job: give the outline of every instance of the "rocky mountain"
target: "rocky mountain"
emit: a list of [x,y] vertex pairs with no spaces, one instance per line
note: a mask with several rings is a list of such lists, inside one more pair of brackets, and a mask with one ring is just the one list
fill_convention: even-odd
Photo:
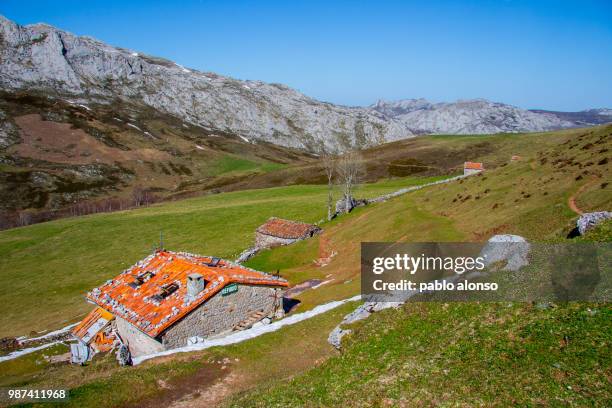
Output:
[[242,81],[210,73],[189,69],[170,61],[111,46],[88,37],[80,37],[44,24],[21,26],[0,15],[0,88],[12,91],[26,90],[66,97],[83,104],[109,104],[119,100],[125,103],[140,104],[173,116],[211,132],[220,131],[251,141],[267,141],[281,146],[303,148],[314,152],[324,145],[327,149],[340,150],[352,147],[364,147],[413,136],[411,132],[401,123],[371,109],[343,107],[317,101],[283,85],[266,83],[259,81]]
[[407,99],[391,102],[380,100],[369,108],[373,110],[384,114],[403,123],[415,134],[485,134],[489,133],[545,131],[580,126],[580,124],[554,112],[525,110],[507,104],[492,102],[484,99],[462,100],[451,103],[432,103],[424,99]]
[[571,122],[578,127],[584,127],[604,124],[612,122],[612,109],[600,108],[598,109],[591,109],[575,112],[565,112],[542,110],[531,110],[532,112],[553,115],[562,120]]

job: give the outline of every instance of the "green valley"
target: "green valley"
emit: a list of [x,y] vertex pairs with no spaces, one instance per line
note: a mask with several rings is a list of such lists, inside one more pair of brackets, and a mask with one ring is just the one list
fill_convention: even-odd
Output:
[[[62,327],[81,318],[91,307],[81,298],[85,292],[147,255],[157,243],[162,230],[165,247],[233,259],[252,243],[255,228],[271,216],[319,223],[324,232],[313,238],[288,246],[263,251],[247,262],[249,267],[282,275],[293,285],[315,278],[326,283],[298,294],[299,305],[292,313],[304,312],[329,301],[349,298],[359,293],[359,244],[370,241],[434,242],[439,241],[484,241],[498,233],[514,233],[534,241],[564,242],[578,217],[569,207],[570,198],[584,212],[610,209],[612,202],[609,183],[612,126],[542,133],[488,136],[425,136],[375,147],[361,154],[369,182],[360,185],[355,196],[369,198],[454,175],[464,160],[482,161],[487,169],[483,173],[460,180],[424,188],[386,201],[362,207],[326,222],[326,185],[296,185],[212,194],[133,210],[65,219],[0,232],[3,313],[1,318],[2,336],[15,336]],[[235,345],[155,359],[134,367],[118,368],[112,355],[98,356],[86,367],[46,364],[43,351],[1,363],[0,385],[43,387],[66,385],[71,389],[72,406],[92,406],[101,392],[111,396],[108,406],[186,401],[199,405],[208,401],[239,406],[348,406],[492,405],[499,396],[518,405],[607,405],[610,401],[610,307],[606,304],[570,304],[541,309],[529,304],[422,304],[409,302],[398,310],[387,310],[355,325],[340,354],[327,343],[327,335],[357,304],[353,302],[311,319]],[[608,222],[584,238],[610,242]],[[393,177],[388,169],[405,169],[417,162],[429,169]],[[266,177],[304,171],[304,167],[287,166],[267,172]],[[249,168],[248,163],[233,164],[239,168]],[[66,352],[61,348],[47,354]]]

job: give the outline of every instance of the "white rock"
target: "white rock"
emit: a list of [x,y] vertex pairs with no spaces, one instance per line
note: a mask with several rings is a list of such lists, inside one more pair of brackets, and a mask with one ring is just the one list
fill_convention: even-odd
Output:
[[612,218],[612,213],[607,211],[598,212],[586,213],[580,216],[580,217],[577,221],[577,228],[581,235],[583,235],[589,230],[595,227],[601,222]]
[[530,249],[530,244],[522,237],[517,235],[504,234],[491,237],[488,242],[478,255],[485,258],[485,265],[488,266],[497,262],[506,261],[506,264],[503,270],[512,271],[517,271],[522,267],[529,264],[528,256]]
[[329,334],[328,339],[328,343],[330,344],[337,349],[341,349],[341,344],[342,338],[346,335],[350,334],[352,331],[349,329],[341,329],[339,325]]

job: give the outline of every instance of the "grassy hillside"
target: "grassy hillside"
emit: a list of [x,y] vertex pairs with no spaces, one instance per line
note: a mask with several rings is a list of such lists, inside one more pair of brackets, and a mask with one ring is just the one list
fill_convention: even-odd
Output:
[[[325,342],[328,333],[350,309],[351,305],[284,330],[236,346],[151,361],[135,368],[121,369],[105,356],[86,367],[46,366],[41,353],[0,365],[0,384],[42,386],[65,384],[72,389],[76,406],[89,406],[104,391],[114,391],[108,406],[119,406],[140,401],[161,401],[161,406],[180,399],[198,404],[220,401],[237,392],[248,391],[230,402],[239,405],[360,405],[373,405],[491,404],[497,388],[505,401],[519,405],[586,405],[609,400],[610,353],[610,308],[606,305],[567,305],[543,310],[527,305],[480,304],[408,305],[401,310],[382,313],[356,326],[343,354],[329,359],[335,352]],[[533,240],[564,240],[577,216],[567,205],[572,196],[581,210],[610,210],[610,154],[612,126],[598,128],[528,135],[419,138],[364,152],[366,167],[373,168],[377,156],[382,168],[401,156],[411,157],[424,150],[429,160],[437,160],[431,151],[448,152],[450,161],[483,160],[488,170],[483,174],[459,182],[426,188],[385,202],[358,209],[323,226],[325,232],[311,240],[261,253],[248,263],[261,270],[279,271],[294,284],[317,277],[327,283],[299,295],[298,312],[329,300],[349,297],[359,292],[359,244],[363,241],[479,241],[501,232],[517,233]],[[324,217],[325,188],[321,186],[295,186],[221,194],[160,205],[145,209],[66,220],[0,232],[0,272],[6,285],[0,295],[6,310],[1,319],[4,334],[22,334],[27,331],[56,328],[88,309],[80,294],[145,255],[157,241],[159,229],[163,229],[168,248],[233,257],[251,242],[254,228],[271,214],[312,222]],[[374,196],[425,179],[392,179],[362,187],[357,195]],[[608,240],[606,225],[596,232]],[[472,397],[482,387],[482,401]],[[512,155],[522,156],[519,161],[509,161]]]
[[[316,240],[289,247],[264,252],[248,262],[250,266],[272,272],[280,266],[286,276],[303,279],[307,276],[334,280],[315,292],[305,292],[301,298],[305,303],[315,302],[322,297],[329,300],[338,291],[344,294],[350,293],[349,289],[358,290],[358,279],[360,268],[360,242],[393,241],[424,242],[435,241],[483,241],[498,233],[518,234],[533,240],[563,240],[575,225],[576,214],[569,209],[568,200],[583,188],[576,201],[585,212],[612,208],[612,191],[607,182],[611,176],[610,154],[612,126],[595,129],[515,136],[512,146],[507,136],[500,136],[502,152],[484,154],[484,164],[490,169],[483,174],[456,182],[423,189],[387,202],[358,209],[351,217],[332,222]],[[332,252],[338,253],[326,266],[320,267],[312,263],[312,259]],[[512,154],[522,156],[519,161],[509,161]],[[463,143],[481,138],[458,139]],[[434,137],[435,142],[449,137]]]
[[304,164],[314,157],[303,152],[266,143],[251,144],[237,135],[210,131],[146,107],[132,105],[118,101],[112,105],[99,105],[85,106],[70,101],[36,94],[0,92],[0,99],[0,191],[0,211],[10,212],[23,209],[56,210],[79,201],[113,197],[127,199],[135,187],[165,197],[217,188],[294,164]]
[[[355,332],[348,337],[342,352],[320,366],[289,380],[263,385],[229,401],[232,406],[427,406],[433,405],[608,406],[612,403],[609,379],[611,374],[612,310],[608,304],[564,304],[541,308],[530,304],[408,303],[402,309],[385,311],[351,327]],[[339,248],[356,247],[357,241],[376,241],[383,230],[387,240],[419,241],[426,237],[421,226],[408,214],[416,209],[431,217],[443,218],[467,240],[483,240],[497,233],[516,233],[533,240],[563,241],[578,216],[569,209],[568,202],[572,196],[583,211],[608,210],[612,205],[612,193],[609,188],[611,128],[605,127],[594,130],[564,132],[551,135],[534,135],[527,148],[519,149],[518,144],[508,151],[522,156],[520,161],[496,163],[498,168],[461,182],[422,190],[377,207],[368,208],[351,221],[350,234],[343,234],[341,228],[326,230],[322,238]],[[345,270],[353,270],[356,279],[360,259],[342,256],[337,262],[332,261],[325,272],[335,276]],[[588,234],[587,240],[612,241],[608,221]],[[273,251],[250,262],[270,269],[278,260]],[[283,259],[290,259],[295,248],[283,248]],[[300,273],[309,268],[303,264],[293,266]],[[433,228],[443,232],[439,220]]]
[[[57,211],[85,202],[99,210],[110,206],[109,199],[120,200],[112,208],[125,208],[133,202],[133,191],[144,191],[161,199],[195,196],[205,191],[218,192],[293,185],[322,184],[325,180],[322,167],[314,155],[265,143],[250,143],[238,135],[212,131],[186,123],[150,108],[117,101],[112,105],[98,105],[84,106],[67,100],[26,93],[0,93],[0,118],[3,122],[0,138],[0,227],[27,224],[29,220],[57,218]],[[506,163],[511,155],[529,149],[531,135],[510,135],[448,136],[419,137],[387,144],[365,151],[363,155],[364,181],[369,182],[391,177],[448,175],[460,169],[463,161],[481,159],[493,167]],[[539,140],[540,147],[548,146],[544,140]],[[80,214],[86,210],[74,209]]]
[[[325,217],[326,188],[322,186],[295,186],[212,195],[157,205],[142,209],[59,220],[0,232],[0,274],[3,284],[0,288],[0,298],[6,307],[0,317],[0,337],[10,335],[17,336],[40,330],[59,328],[79,319],[92,307],[83,300],[84,294],[150,253],[159,242],[160,231],[163,231],[165,245],[168,249],[189,251],[235,259],[240,252],[253,244],[255,229],[271,216],[275,216],[315,223]],[[392,191],[404,186],[426,182],[432,179],[405,178],[363,186],[359,193],[370,197]]]
[[319,367],[287,381],[261,387],[231,401],[232,406],[551,406],[588,406],[609,407],[612,402],[609,379],[612,359],[612,308],[606,304],[572,304],[541,310],[532,305],[493,303],[486,304],[464,303],[410,303],[401,309],[376,314],[364,322],[345,342],[342,353],[329,359]]

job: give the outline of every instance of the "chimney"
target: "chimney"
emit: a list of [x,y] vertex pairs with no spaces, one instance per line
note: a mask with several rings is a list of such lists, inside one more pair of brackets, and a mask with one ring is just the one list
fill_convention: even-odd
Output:
[[187,280],[187,297],[191,298],[195,298],[204,288],[206,282],[202,275],[195,273],[188,275]]

